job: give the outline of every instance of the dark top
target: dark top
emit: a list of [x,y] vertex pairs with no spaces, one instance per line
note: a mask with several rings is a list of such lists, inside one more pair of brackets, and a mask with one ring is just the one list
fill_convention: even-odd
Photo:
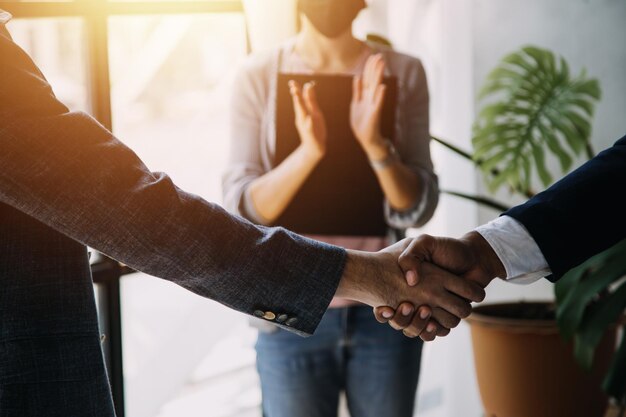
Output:
[[[364,152],[351,129],[349,117],[353,77],[348,75],[302,75],[278,74],[276,101],[276,148],[274,166],[278,165],[301,144],[294,120],[295,116],[288,84],[291,79],[302,85],[310,81],[315,81],[317,101],[324,114],[328,133],[327,152],[323,159],[307,179],[275,224],[300,233],[315,235],[364,236],[386,236],[387,230],[384,209],[384,194]],[[384,80],[387,87],[381,121],[382,135],[393,142],[395,138],[394,120],[397,97],[397,81],[395,77],[389,77]]]

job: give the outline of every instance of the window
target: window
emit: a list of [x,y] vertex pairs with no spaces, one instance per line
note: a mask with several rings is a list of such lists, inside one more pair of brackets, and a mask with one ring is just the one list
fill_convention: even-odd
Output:
[[[89,112],[139,155],[152,171],[166,171],[179,186],[212,201],[221,202],[221,177],[228,150],[228,105],[234,71],[249,50],[245,22],[240,1],[119,1],[95,0],[63,1],[51,0],[46,2],[0,1],[0,7],[15,15],[8,27],[16,42],[29,53],[47,78],[56,94],[70,109]],[[254,333],[244,316],[193,294],[171,283],[136,273],[120,276],[126,270],[118,264],[112,268],[94,269],[94,278],[98,277],[96,292],[103,331],[108,335],[105,350],[118,416],[145,417],[194,416],[259,416],[260,395],[254,364]]]

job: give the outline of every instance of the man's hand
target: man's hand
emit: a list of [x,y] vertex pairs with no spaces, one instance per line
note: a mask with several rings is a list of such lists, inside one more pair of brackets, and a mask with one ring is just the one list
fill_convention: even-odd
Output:
[[[426,279],[432,264],[435,264],[451,273],[459,276],[468,281],[474,282],[482,288],[486,287],[493,278],[506,276],[506,272],[501,262],[491,247],[478,232],[471,232],[459,239],[448,238],[423,235],[412,240],[406,247],[399,258],[399,265],[405,274],[408,285],[413,286],[419,286],[422,280]],[[438,321],[436,309],[429,321],[418,314],[409,319],[399,310],[408,308],[405,304],[395,311],[389,307],[380,307],[375,310],[375,316],[379,322],[388,322],[395,329],[402,330],[408,336],[419,336],[424,340],[433,340],[435,336],[441,336],[447,334]],[[418,311],[423,311],[421,307]]]
[[423,235],[412,240],[408,247],[404,250],[399,259],[399,264],[405,273],[408,285],[416,285],[424,274],[421,268],[424,262],[433,263],[450,272],[475,282],[484,288],[497,276],[503,277],[507,274],[501,262],[489,244],[479,233],[473,231],[458,239]]
[[[418,285],[409,286],[404,277],[404,272],[401,268],[398,259],[411,243],[411,239],[406,239],[376,253],[353,251],[348,251],[348,259],[336,295],[340,297],[354,300],[373,306],[392,306],[397,307],[403,302],[408,302],[407,308],[399,311],[404,317],[412,317],[415,311],[413,306],[428,306],[432,309],[433,315],[440,325],[448,329],[455,327],[461,319],[467,317],[471,311],[470,301],[481,301],[484,297],[484,290],[474,282],[458,277],[432,264],[424,264],[421,270],[423,274]],[[397,326],[403,325],[401,320]]]

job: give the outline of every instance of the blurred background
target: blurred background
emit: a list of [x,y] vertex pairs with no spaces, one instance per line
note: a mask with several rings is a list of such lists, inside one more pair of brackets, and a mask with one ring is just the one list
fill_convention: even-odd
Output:
[[[218,203],[221,198],[220,180],[229,152],[228,129],[230,92],[236,68],[250,52],[272,48],[297,31],[295,0],[210,1],[112,1],[100,0],[28,2],[4,0],[0,6],[16,17],[7,25],[16,42],[27,51],[45,74],[58,97],[72,109],[92,113],[143,159],[151,170],[168,172],[179,186]],[[619,0],[368,0],[369,6],[359,17],[353,29],[362,38],[372,33],[388,38],[398,50],[421,58],[426,68],[431,99],[431,133],[470,150],[471,128],[477,106],[476,95],[486,76],[502,56],[528,43],[550,49],[565,57],[575,72],[584,67],[589,75],[599,79],[603,92],[594,121],[591,144],[600,151],[626,133],[626,78],[623,73],[626,66],[626,2]],[[167,282],[134,272],[121,278],[118,290],[108,295],[119,298],[122,330],[124,415],[130,417],[260,417],[260,391],[255,370],[255,330],[249,327],[246,317]],[[469,329],[464,322],[448,337],[425,346],[415,414],[422,417],[482,416],[482,410],[475,378]],[[422,233],[457,236],[499,214],[444,194],[434,217],[423,229],[409,231],[410,236]],[[433,158],[442,188],[481,192],[483,185],[474,167],[433,143]],[[554,288],[544,280],[526,287],[494,281],[488,289],[487,301],[514,300],[552,300]],[[517,203],[505,193],[500,200]]]

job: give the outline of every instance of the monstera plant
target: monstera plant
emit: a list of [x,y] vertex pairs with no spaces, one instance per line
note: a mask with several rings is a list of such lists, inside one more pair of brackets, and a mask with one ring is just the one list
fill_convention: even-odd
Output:
[[[590,142],[594,106],[601,96],[599,81],[587,77],[584,71],[573,75],[566,60],[545,49],[528,45],[506,56],[488,76],[479,94],[480,109],[473,127],[473,152],[465,151],[440,138],[432,137],[436,141],[475,164],[482,171],[485,184],[491,194],[505,187],[510,193],[530,198],[536,193],[532,186],[535,177],[543,188],[549,186],[555,178],[568,172],[576,160],[583,156],[589,159],[595,154]],[[617,325],[626,307],[626,240],[569,272],[555,286],[557,323],[561,335],[574,341],[574,351],[577,361],[585,368],[590,368],[596,347],[608,329]],[[622,403],[622,414],[626,397],[626,341],[622,340],[603,385],[605,392]],[[489,196],[478,196],[452,190],[442,190],[442,192],[471,200],[499,211],[504,211],[510,207]],[[557,161],[561,172],[554,173],[548,168],[550,159]]]
[[[544,187],[551,183],[554,176],[547,167],[546,158],[551,155],[558,159],[563,174],[572,167],[574,159],[584,153],[588,159],[595,155],[590,143],[591,125],[595,103],[601,96],[598,80],[587,78],[585,72],[573,77],[564,58],[555,56],[551,51],[532,46],[527,46],[504,57],[499,64],[488,76],[479,94],[481,108],[474,123],[472,143],[474,149],[473,153],[465,151],[436,136],[432,139],[460,155],[472,161],[483,171],[485,182],[492,193],[505,186],[512,192],[528,197],[534,195],[531,178],[536,174]],[[470,199],[498,210],[505,210],[508,206],[489,197],[474,196],[455,191],[443,190],[447,193]]]
[[[561,333],[565,338],[574,340],[574,353],[577,360],[585,369],[591,369],[595,350],[608,328],[623,320],[623,314],[626,306],[626,239],[571,270],[559,280],[555,288],[555,293],[558,307],[556,316]],[[626,337],[623,338],[603,383],[604,390],[612,397],[620,401],[622,409],[620,415],[624,415],[626,400]]]

